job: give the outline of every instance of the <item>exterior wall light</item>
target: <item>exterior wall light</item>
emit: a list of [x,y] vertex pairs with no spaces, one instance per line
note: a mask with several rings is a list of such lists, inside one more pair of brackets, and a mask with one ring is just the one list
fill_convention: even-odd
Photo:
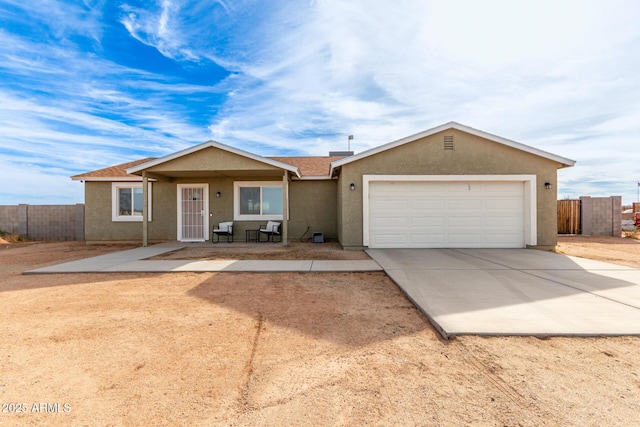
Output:
[[552,184],[548,182],[544,182],[546,183],[544,184],[546,189],[548,190],[552,189]]
[[350,185],[350,189],[353,190],[355,190],[356,186],[355,187],[355,183],[351,183]]
[[216,191],[216,196],[217,198],[221,197],[221,193],[219,190],[217,193]]

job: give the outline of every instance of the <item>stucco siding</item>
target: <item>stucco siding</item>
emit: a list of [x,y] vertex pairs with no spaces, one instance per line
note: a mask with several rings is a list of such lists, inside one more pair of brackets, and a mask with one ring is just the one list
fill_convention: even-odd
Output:
[[[170,182],[156,181],[152,183],[152,219],[148,224],[148,235],[150,241],[169,241],[177,239],[177,184],[209,184],[209,230],[215,224],[234,220],[234,181],[269,181],[282,182],[281,178],[267,177],[258,176],[244,179],[218,178],[190,178],[176,179]],[[85,199],[86,203],[85,220],[85,237],[88,242],[113,241],[142,241],[142,225],[141,221],[127,222],[112,222],[112,184],[108,182],[99,182],[87,181],[85,185]],[[267,221],[234,221],[234,238],[239,241],[244,241],[246,229],[257,229]],[[306,215],[306,211],[301,211],[300,215]],[[220,191],[220,197],[215,196]],[[294,232],[299,232],[294,227]]]
[[219,171],[241,171],[251,170],[274,171],[281,175],[281,169],[275,167],[264,163],[222,150],[213,147],[209,147],[199,151],[171,160],[148,169],[149,172],[166,172]]
[[[362,247],[363,235],[362,176],[366,174],[379,175],[490,175],[531,174],[537,176],[537,246],[550,247],[557,243],[556,193],[558,164],[553,161],[473,135],[453,129],[444,131],[362,159],[342,166],[339,192],[343,195],[342,206],[339,210],[340,238],[344,247]],[[454,150],[443,150],[443,135],[454,136]],[[545,189],[544,182],[552,184],[552,190]],[[348,189],[352,182],[357,186],[355,190]]]
[[312,232],[323,232],[326,239],[337,239],[337,180],[322,180],[320,181],[291,181],[289,190],[290,202],[289,240],[299,240],[304,234],[304,239],[310,238]]
[[89,242],[97,241],[130,240],[140,240],[142,236],[142,227],[140,222],[112,222],[112,199],[111,192],[112,184],[109,182],[95,182],[87,181],[85,184],[85,239]]

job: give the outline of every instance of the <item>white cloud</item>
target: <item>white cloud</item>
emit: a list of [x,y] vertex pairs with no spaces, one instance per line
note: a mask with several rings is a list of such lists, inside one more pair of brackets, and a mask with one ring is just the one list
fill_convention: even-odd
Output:
[[[224,110],[210,129],[220,140],[239,145],[263,142],[275,148],[299,145],[299,134],[308,134],[302,151],[322,155],[330,144],[343,145],[343,135],[355,134],[354,146],[359,151],[453,120],[578,160],[575,170],[559,171],[561,184],[596,172],[605,180],[623,183],[638,174],[639,155],[629,138],[640,130],[636,118],[640,108],[640,82],[635,74],[640,67],[640,6],[630,2],[565,1],[480,2],[472,1],[442,2],[345,2],[328,0],[284,9],[269,23],[268,29],[246,34],[243,46],[254,46],[244,54],[248,61],[239,65],[245,79],[239,78]],[[600,166],[586,166],[593,158],[607,163]],[[596,183],[583,191],[600,191]],[[620,192],[630,199],[628,191],[621,187]]]
[[[626,187],[640,178],[640,151],[634,138],[640,131],[640,29],[640,5],[627,1],[566,0],[480,1],[468,0],[419,2],[412,0],[388,2],[321,0],[313,2],[208,1],[160,0],[150,6],[121,5],[119,18],[131,37],[156,49],[179,66],[196,67],[210,60],[233,72],[217,85],[201,85],[131,69],[77,50],[67,42],[32,41],[0,29],[0,69],[8,75],[43,81],[39,88],[56,98],[22,97],[19,89],[2,91],[0,131],[5,136],[5,148],[14,143],[33,155],[43,147],[55,147],[62,156],[103,167],[127,153],[163,154],[209,139],[266,155],[285,153],[320,154],[346,147],[346,135],[354,134],[353,149],[360,151],[453,120],[579,161],[575,168],[560,171],[560,192],[594,194],[619,188],[626,201],[635,200],[635,187]],[[55,34],[82,34],[101,42],[103,2],[85,2],[85,8],[57,0],[29,13],[50,26]],[[199,115],[213,117],[209,126],[193,122],[188,97],[211,93],[226,101]],[[73,153],[80,146],[85,158]],[[15,16],[20,23],[30,18]]]

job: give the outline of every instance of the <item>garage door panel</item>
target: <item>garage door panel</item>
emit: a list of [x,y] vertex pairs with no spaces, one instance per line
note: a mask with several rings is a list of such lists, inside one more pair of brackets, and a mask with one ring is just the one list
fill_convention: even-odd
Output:
[[[443,209],[445,208],[445,202],[440,199],[418,199],[416,200],[411,200],[409,206],[412,209],[420,210]],[[415,195],[410,197],[416,197]]]
[[479,244],[483,242],[482,236],[476,234],[472,235],[468,233],[456,232],[452,232],[447,235],[447,239],[450,244],[457,245],[462,245],[460,244],[469,245],[474,245]]
[[514,228],[519,230],[523,229],[523,222],[521,216],[515,214],[507,216],[502,215],[493,217],[489,216],[484,218],[484,222],[487,227],[500,228],[502,229],[507,228]]
[[390,197],[386,198],[377,198],[373,199],[371,204],[373,208],[387,210],[398,210],[402,211],[410,208],[410,202],[409,200],[396,197]]
[[477,198],[467,198],[463,199],[461,198],[459,199],[448,200],[446,203],[446,207],[450,210],[468,210],[466,211],[474,210],[479,211],[483,209],[484,205],[484,200]]
[[445,241],[445,237],[441,234],[418,234],[410,236],[410,240],[413,247],[424,247],[424,245],[429,245],[433,246],[442,245]]
[[434,247],[470,247],[524,247],[524,184],[520,182],[402,182],[387,183],[372,182],[370,186],[370,200],[369,223],[370,247]]
[[467,228],[467,229],[477,227],[483,227],[483,218],[476,216],[473,217],[449,217],[446,222],[450,227]]
[[522,203],[522,199],[516,196],[509,198],[502,198],[504,197],[496,198],[487,198],[484,202],[486,209],[505,210],[503,209],[517,210],[521,211],[514,206],[514,200],[519,199]]
[[409,244],[409,240],[407,235],[403,234],[380,234],[375,236],[375,247],[385,247],[389,248],[396,247],[405,247]]
[[385,234],[396,233],[406,233],[410,225],[409,221],[406,218],[401,220],[387,221],[383,221],[375,225],[376,229],[381,233]]
[[418,230],[422,230],[431,228],[436,229],[442,229],[446,224],[446,218],[440,216],[438,217],[428,217],[417,217],[411,218],[409,223],[412,227],[416,227],[416,231]]

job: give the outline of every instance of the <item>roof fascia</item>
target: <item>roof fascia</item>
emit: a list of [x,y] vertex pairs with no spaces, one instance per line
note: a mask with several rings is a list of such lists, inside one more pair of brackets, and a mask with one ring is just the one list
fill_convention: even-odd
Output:
[[305,175],[307,176],[303,176],[298,180],[306,181],[306,180],[310,181],[325,180],[331,180],[332,178],[328,175]]
[[70,178],[74,181],[85,181],[108,182],[135,182],[142,181],[142,177],[137,176],[125,177],[91,177],[73,176]]
[[144,163],[126,169],[126,172],[130,174],[137,174],[148,168],[191,154],[210,147],[215,148],[241,156],[285,170],[293,173],[298,177],[300,177],[300,173],[297,167],[251,153],[214,141],[207,141],[207,142],[188,148],[166,156]]

